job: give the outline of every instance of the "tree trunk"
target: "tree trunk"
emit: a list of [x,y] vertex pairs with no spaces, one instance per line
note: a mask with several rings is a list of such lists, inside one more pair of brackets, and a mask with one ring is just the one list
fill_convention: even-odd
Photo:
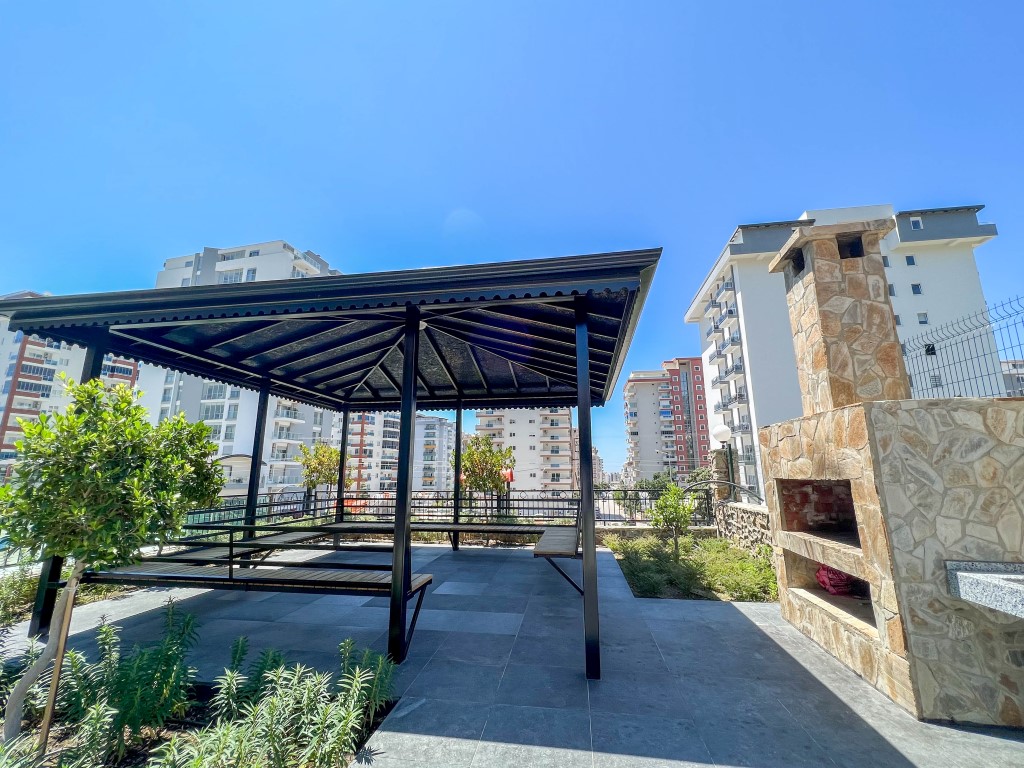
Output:
[[679,533],[678,528],[674,527],[673,526],[672,531],[674,554],[674,560],[677,564],[680,558],[679,539]]
[[[72,610],[74,596],[86,566],[81,561],[76,561],[71,574],[55,606],[53,618],[61,630],[50,634],[42,653],[35,663],[28,669],[10,693],[4,714],[2,743],[8,742],[19,736],[24,713],[24,704],[30,689],[38,680],[57,656],[58,648],[63,649],[66,644],[67,633],[70,623],[64,619]],[[54,669],[55,682],[59,676],[59,669]]]

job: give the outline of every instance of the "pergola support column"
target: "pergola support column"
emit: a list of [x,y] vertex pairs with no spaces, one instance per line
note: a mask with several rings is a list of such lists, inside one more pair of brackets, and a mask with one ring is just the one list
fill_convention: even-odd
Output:
[[403,373],[402,377],[398,468],[394,526],[394,540],[390,605],[388,652],[394,662],[400,663],[405,660],[408,648],[407,624],[408,610],[408,598],[411,582],[411,526],[413,463],[417,398],[417,367],[420,315],[417,306],[407,305],[406,310],[404,337]]
[[[28,635],[47,638],[59,589],[55,586],[60,580],[64,557],[48,557],[43,561],[28,631]],[[105,328],[97,330],[91,343],[87,346],[81,379],[82,384],[101,376],[103,363],[107,350],[109,332]]]
[[575,310],[576,315],[577,400],[580,453],[580,511],[582,536],[584,623],[585,635],[585,665],[587,678],[596,680],[601,678],[600,641],[596,549],[591,410],[592,398],[590,382],[589,337],[586,306],[581,299],[577,299]]
[[[454,451],[454,485],[453,508],[453,523],[458,524],[460,521],[462,489],[462,429],[463,409],[461,400],[459,399],[456,410],[455,446]],[[452,549],[456,551],[459,549],[459,532],[452,531],[451,537]]]
[[[256,524],[256,515],[261,474],[263,446],[264,442],[270,393],[269,383],[265,383],[260,387],[259,391],[255,426],[252,447],[250,469],[244,518],[245,525],[251,526]],[[247,530],[242,538],[250,538],[253,534],[252,530]]]

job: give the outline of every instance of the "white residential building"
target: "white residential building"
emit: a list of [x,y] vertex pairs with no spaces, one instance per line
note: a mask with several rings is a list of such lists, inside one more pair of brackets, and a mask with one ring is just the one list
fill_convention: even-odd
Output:
[[490,436],[498,447],[512,447],[515,462],[513,490],[553,492],[574,490],[573,478],[578,476],[578,457],[574,450],[572,417],[570,408],[539,408],[535,409],[489,409],[476,411],[476,434]]
[[416,419],[413,474],[413,491],[454,491],[454,471],[450,462],[455,446],[455,423],[449,419],[437,416],[418,414]]
[[[702,356],[712,385],[710,429],[721,423],[729,424],[740,467],[740,481],[763,496],[757,430],[763,426],[799,416],[802,411],[783,276],[768,273],[768,264],[797,226],[892,218],[896,227],[880,242],[901,342],[927,329],[981,309],[985,304],[973,249],[997,236],[995,224],[979,224],[977,217],[982,205],[895,212],[891,204],[848,208],[807,211],[797,220],[738,226],[700,287],[685,315],[686,322],[698,323],[705,346]],[[934,396],[942,383],[931,375],[912,381],[914,397]],[[991,394],[998,394],[1003,383],[992,375]]]
[[[143,392],[142,401],[155,421],[184,410],[190,420],[202,420],[210,426],[228,477],[225,494],[245,495],[248,479],[248,468],[242,469],[245,457],[251,456],[258,397],[256,392],[143,364],[139,374],[139,387]],[[156,279],[156,288],[222,285],[229,291],[234,283],[315,277],[340,273],[311,251],[299,251],[284,241],[279,240],[229,248],[204,248],[202,252],[168,259]],[[333,413],[272,396],[269,404],[262,456],[261,489],[270,492],[300,488],[302,481],[298,462],[299,446],[332,439]]]

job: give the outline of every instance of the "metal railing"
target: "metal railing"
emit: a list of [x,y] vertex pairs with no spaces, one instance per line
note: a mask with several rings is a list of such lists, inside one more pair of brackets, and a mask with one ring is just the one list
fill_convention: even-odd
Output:
[[911,386],[911,397],[918,398],[981,397],[1024,397],[1024,298],[1015,297],[931,329],[909,339],[902,344]]

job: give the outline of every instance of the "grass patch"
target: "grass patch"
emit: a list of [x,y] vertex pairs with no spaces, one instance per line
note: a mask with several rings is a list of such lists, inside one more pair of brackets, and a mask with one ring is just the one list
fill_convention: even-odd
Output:
[[[0,627],[6,627],[29,617],[35,597],[39,579],[38,564],[29,564],[25,563],[10,569],[0,577]],[[134,591],[137,587],[113,584],[82,584],[76,594],[76,605],[83,605]],[[70,574],[72,565],[66,564],[63,569],[62,577],[66,579]]]
[[778,588],[769,550],[765,548],[756,556],[734,546],[724,539],[694,539],[690,536],[680,537],[680,559],[674,559],[671,542],[653,535],[631,539],[609,534],[604,543],[613,551],[632,590],[639,597],[698,599],[715,599],[770,602],[778,599]]

